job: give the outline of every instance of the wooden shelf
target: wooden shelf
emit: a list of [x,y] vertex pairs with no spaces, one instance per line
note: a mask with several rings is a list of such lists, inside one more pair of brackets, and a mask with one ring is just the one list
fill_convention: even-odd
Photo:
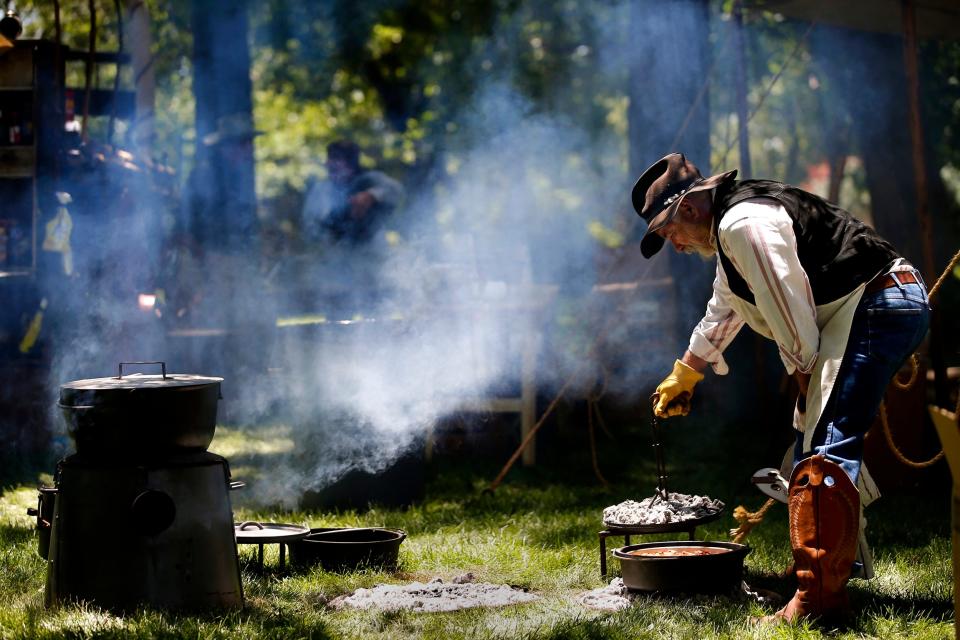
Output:
[[0,177],[5,178],[32,178],[34,174],[34,169],[36,152],[33,145],[8,145],[6,146],[0,146]]
[[26,268],[21,269],[0,270],[0,279],[11,278],[24,277],[28,277],[33,275],[32,269]]

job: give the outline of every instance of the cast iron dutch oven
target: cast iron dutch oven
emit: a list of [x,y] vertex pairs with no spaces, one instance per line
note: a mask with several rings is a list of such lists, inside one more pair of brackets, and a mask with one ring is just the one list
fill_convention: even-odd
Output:
[[[165,362],[131,362],[118,365],[118,376],[74,381],[61,385],[59,406],[66,421],[68,433],[74,441],[78,453],[95,455],[108,454],[155,456],[183,450],[205,451],[213,439],[222,378],[185,374],[167,374]],[[131,364],[161,364],[161,375],[123,374],[123,366]]]
[[[729,542],[699,541],[666,541],[629,545],[615,550],[614,554],[620,561],[624,585],[629,589],[641,591],[703,593],[715,593],[737,588],[741,584],[744,558],[751,551],[746,545]],[[635,555],[631,552],[637,552],[651,555]]]
[[396,569],[400,545],[406,537],[406,533],[399,529],[375,528],[313,528],[307,536],[288,545],[292,564],[301,568],[319,564],[328,572],[345,572],[368,566],[392,570]]

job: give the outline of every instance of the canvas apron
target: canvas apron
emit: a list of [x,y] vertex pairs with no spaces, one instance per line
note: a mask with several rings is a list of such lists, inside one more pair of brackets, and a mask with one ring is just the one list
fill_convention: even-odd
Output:
[[[804,434],[803,443],[805,452],[810,450],[814,431],[827,403],[841,367],[855,313],[865,288],[863,284],[846,296],[835,301],[816,307],[816,320],[820,335],[819,353],[810,377],[805,413],[795,409],[793,427]],[[773,338],[757,307],[733,295],[731,304],[752,329],[765,337]],[[881,495],[865,464],[863,463],[857,485],[860,492],[862,506],[866,506]],[[794,448],[791,444],[784,457],[781,466],[781,474],[788,479],[792,473]]]

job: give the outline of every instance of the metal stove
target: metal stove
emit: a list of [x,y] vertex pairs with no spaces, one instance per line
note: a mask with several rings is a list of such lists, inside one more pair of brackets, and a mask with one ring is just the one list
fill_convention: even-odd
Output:
[[[123,376],[122,365],[118,377],[79,381],[62,386],[60,403],[78,451],[58,462],[54,487],[42,487],[36,513],[40,535],[38,553],[48,561],[45,601],[49,607],[72,601],[85,601],[110,609],[128,610],[144,605],[180,609],[240,608],[243,598],[229,490],[243,484],[231,482],[228,460],[206,450],[213,435],[220,379],[166,374],[164,364],[162,376]],[[204,416],[198,423],[190,424],[192,409]],[[165,419],[179,419],[180,423],[164,424]]]

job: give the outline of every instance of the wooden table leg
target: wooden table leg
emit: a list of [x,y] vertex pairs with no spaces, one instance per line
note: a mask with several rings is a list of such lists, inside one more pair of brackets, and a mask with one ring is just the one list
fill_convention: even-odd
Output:
[[279,547],[279,568],[282,572],[285,567],[285,544],[280,542]]

